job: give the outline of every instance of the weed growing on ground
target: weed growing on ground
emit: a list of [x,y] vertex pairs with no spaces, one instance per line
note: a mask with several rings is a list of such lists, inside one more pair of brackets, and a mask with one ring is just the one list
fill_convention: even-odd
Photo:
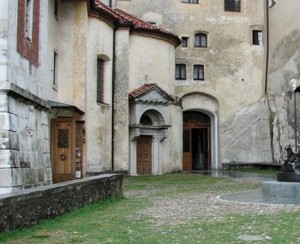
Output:
[[[194,174],[181,173],[152,177],[129,177],[124,179],[124,196],[90,205],[50,220],[41,221],[37,226],[7,233],[0,233],[0,243],[131,243],[245,243],[238,237],[242,235],[259,236],[264,239],[264,243],[300,243],[299,231],[300,225],[300,213],[284,211],[270,214],[266,213],[255,214],[249,213],[243,214],[223,213],[221,218],[214,218],[208,219],[196,213],[194,217],[178,223],[173,219],[168,222],[158,222],[159,216],[155,217],[143,213],[154,206],[154,202],[165,201],[172,199],[192,199],[204,196],[214,196],[226,192],[232,192],[256,189],[261,186],[259,182],[237,181],[230,179],[216,178]],[[216,208],[216,212],[223,212],[222,208]],[[212,202],[207,202],[208,207]],[[164,206],[171,212],[168,206]]]

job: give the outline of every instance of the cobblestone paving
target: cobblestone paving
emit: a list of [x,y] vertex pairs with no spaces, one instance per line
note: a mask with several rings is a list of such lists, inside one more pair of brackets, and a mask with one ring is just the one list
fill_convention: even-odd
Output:
[[220,200],[218,196],[226,193],[222,193],[208,192],[196,194],[194,193],[187,194],[183,196],[159,197],[155,196],[155,192],[160,191],[156,189],[157,190],[146,191],[142,190],[136,191],[129,191],[125,193],[125,197],[132,198],[151,197],[152,204],[148,207],[137,212],[136,213],[137,216],[146,216],[151,218],[156,225],[171,223],[175,225],[188,222],[196,218],[206,219],[208,221],[222,220],[226,215],[233,214],[265,214],[273,214],[283,210],[292,212],[300,210],[300,205],[293,205],[254,203],[247,203],[231,202]]

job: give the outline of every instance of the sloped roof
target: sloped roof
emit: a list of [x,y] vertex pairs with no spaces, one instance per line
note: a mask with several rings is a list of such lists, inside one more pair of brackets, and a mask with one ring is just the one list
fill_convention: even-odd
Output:
[[152,36],[169,42],[177,46],[181,43],[181,41],[178,36],[169,31],[146,22],[141,20],[126,12],[122,10],[118,9],[113,9],[105,4],[100,0],[92,0],[92,4],[91,7],[95,10],[99,12],[99,14],[97,17],[101,18],[101,13],[105,15],[106,18],[103,18],[105,21],[110,22],[114,25],[121,26],[125,25],[130,27],[131,32],[138,34],[149,34],[146,36]]
[[145,84],[142,86],[134,90],[130,93],[129,92],[129,97],[132,101],[133,100],[146,94],[153,90],[157,90],[158,91],[167,98],[171,101],[174,101],[174,98],[164,90],[161,88],[155,83],[151,83],[149,84]]

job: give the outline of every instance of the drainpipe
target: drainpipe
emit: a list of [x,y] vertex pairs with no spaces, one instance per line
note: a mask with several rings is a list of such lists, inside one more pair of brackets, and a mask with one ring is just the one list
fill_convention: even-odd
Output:
[[111,101],[112,105],[111,104],[112,112],[112,123],[111,127],[112,133],[111,131],[112,136],[111,143],[111,164],[112,171],[114,171],[114,149],[115,145],[114,140],[115,135],[114,131],[115,117],[115,97],[114,99],[115,93],[115,72],[116,60],[115,62],[116,57],[115,53],[116,43],[116,28],[114,28],[113,31],[113,52],[112,71],[112,97]]
[[266,0],[266,62],[265,79],[265,94],[267,94],[268,82],[268,75],[269,59],[269,0]]

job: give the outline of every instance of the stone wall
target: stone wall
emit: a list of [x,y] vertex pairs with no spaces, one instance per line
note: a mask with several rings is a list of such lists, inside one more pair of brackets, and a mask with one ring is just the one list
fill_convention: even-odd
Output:
[[[291,79],[300,79],[300,51],[299,47],[300,37],[300,28],[299,24],[300,18],[298,9],[300,8],[300,1],[294,0],[289,1],[277,1],[276,4],[269,9],[269,57],[267,87],[267,93],[271,115],[270,119],[271,119],[272,144],[274,153],[274,162],[282,162],[282,158],[286,158],[286,153],[285,149],[289,144],[295,151],[295,123],[294,94],[297,97],[296,102],[297,114],[298,120],[296,117],[297,125],[297,137],[299,137],[299,130],[300,98],[299,93],[293,94],[289,89],[288,84]],[[299,140],[296,147],[299,148]]]
[[63,183],[26,190],[20,192],[0,195],[0,231],[9,231],[15,229],[36,225],[41,219],[48,219],[65,213],[82,206],[102,200],[122,195],[122,189],[123,175],[119,174],[106,174],[102,175]]
[[48,122],[48,114],[49,110],[47,102],[35,96],[31,93],[11,83],[6,83],[6,86],[1,86],[0,103],[0,194],[12,192],[27,188],[50,184],[52,183],[52,178],[50,156],[49,129]]

